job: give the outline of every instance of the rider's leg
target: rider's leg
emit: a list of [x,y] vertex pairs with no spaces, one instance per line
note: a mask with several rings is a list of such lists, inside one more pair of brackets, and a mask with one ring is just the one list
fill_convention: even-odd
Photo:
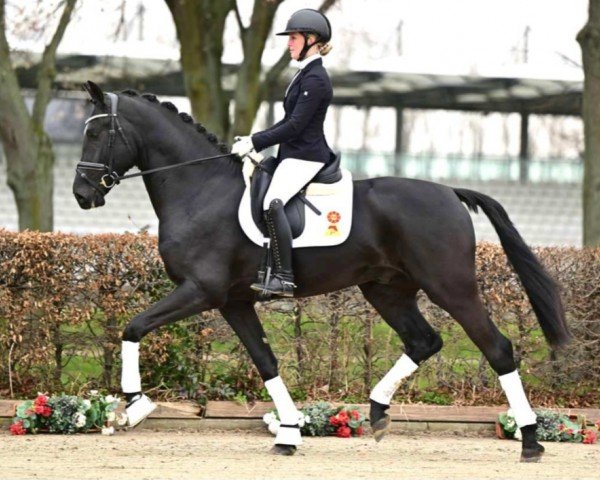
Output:
[[294,283],[292,261],[292,233],[284,209],[285,204],[316,175],[323,166],[323,163],[290,158],[282,161],[275,172],[268,191],[265,197],[263,206],[274,259],[274,270],[271,275],[262,277],[262,281],[252,284],[251,288],[266,294],[293,297]]
[[263,210],[269,210],[272,200],[279,199],[284,205],[298,192],[322,169],[324,164],[321,162],[310,161],[291,158],[287,158],[282,161],[276,169],[263,203]]
[[292,262],[292,235],[290,226],[284,211],[283,201],[276,199],[271,202],[269,210],[265,214],[268,232],[270,237],[274,263],[274,269],[271,275],[266,275],[264,283],[256,283],[251,285],[251,289],[272,295],[279,295],[289,297],[293,297],[294,280]]

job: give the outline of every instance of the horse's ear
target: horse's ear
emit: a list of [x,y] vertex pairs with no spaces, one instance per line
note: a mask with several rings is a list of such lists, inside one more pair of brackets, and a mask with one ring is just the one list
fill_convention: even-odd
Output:
[[101,105],[105,105],[104,94],[101,89],[98,85],[91,81],[87,81],[83,84],[83,88],[88,92],[93,103]]

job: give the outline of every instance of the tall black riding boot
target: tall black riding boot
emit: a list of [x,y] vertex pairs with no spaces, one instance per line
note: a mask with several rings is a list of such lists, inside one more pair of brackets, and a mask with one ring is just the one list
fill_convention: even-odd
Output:
[[274,268],[271,275],[266,275],[263,283],[256,283],[251,285],[252,289],[271,295],[278,295],[288,297],[293,297],[294,281],[292,265],[292,235],[290,226],[284,211],[284,206],[282,200],[276,199],[271,202],[269,210],[265,214],[266,222],[271,244],[273,254]]

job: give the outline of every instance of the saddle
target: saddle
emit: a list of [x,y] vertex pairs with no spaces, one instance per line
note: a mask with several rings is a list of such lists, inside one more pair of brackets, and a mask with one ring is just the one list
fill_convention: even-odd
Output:
[[[340,155],[332,155],[332,158],[306,186],[287,203],[284,209],[292,230],[293,248],[334,246],[345,242],[349,235],[352,224],[353,198],[353,185],[351,173],[346,169],[340,167]],[[261,162],[259,166],[254,168],[250,177],[250,168],[244,175],[245,187],[238,210],[238,218],[241,229],[254,244],[264,247],[268,240],[268,234],[263,217],[263,202],[278,163],[276,158],[270,157]],[[251,162],[250,158],[246,157],[245,162]]]
[[[266,238],[268,235],[263,215],[263,202],[273,177],[274,172],[279,163],[275,157],[268,157],[260,163],[259,167],[255,169],[251,179],[250,190],[250,198],[252,218],[259,229]],[[306,222],[305,215],[307,205],[316,215],[322,215],[320,211],[306,199],[306,186],[285,204],[284,210],[292,232],[292,238],[298,238],[304,231]],[[332,154],[330,160],[309,183],[332,184],[342,180],[342,172],[340,168],[341,160],[341,154]]]

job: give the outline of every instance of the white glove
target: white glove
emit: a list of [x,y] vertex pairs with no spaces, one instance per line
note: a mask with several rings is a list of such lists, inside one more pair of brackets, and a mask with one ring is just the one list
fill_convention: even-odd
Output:
[[260,153],[253,151],[251,151],[251,152],[247,154],[247,156],[251,161],[251,163],[255,164],[255,165],[260,163],[264,160],[264,156]]
[[232,146],[231,153],[236,155],[242,158],[255,149],[250,136],[244,136],[242,137],[235,137],[235,142]]
[[255,166],[264,160],[264,156],[259,153],[255,152],[250,152],[243,160],[243,165],[242,170],[244,179],[247,185],[248,185],[255,169]]

